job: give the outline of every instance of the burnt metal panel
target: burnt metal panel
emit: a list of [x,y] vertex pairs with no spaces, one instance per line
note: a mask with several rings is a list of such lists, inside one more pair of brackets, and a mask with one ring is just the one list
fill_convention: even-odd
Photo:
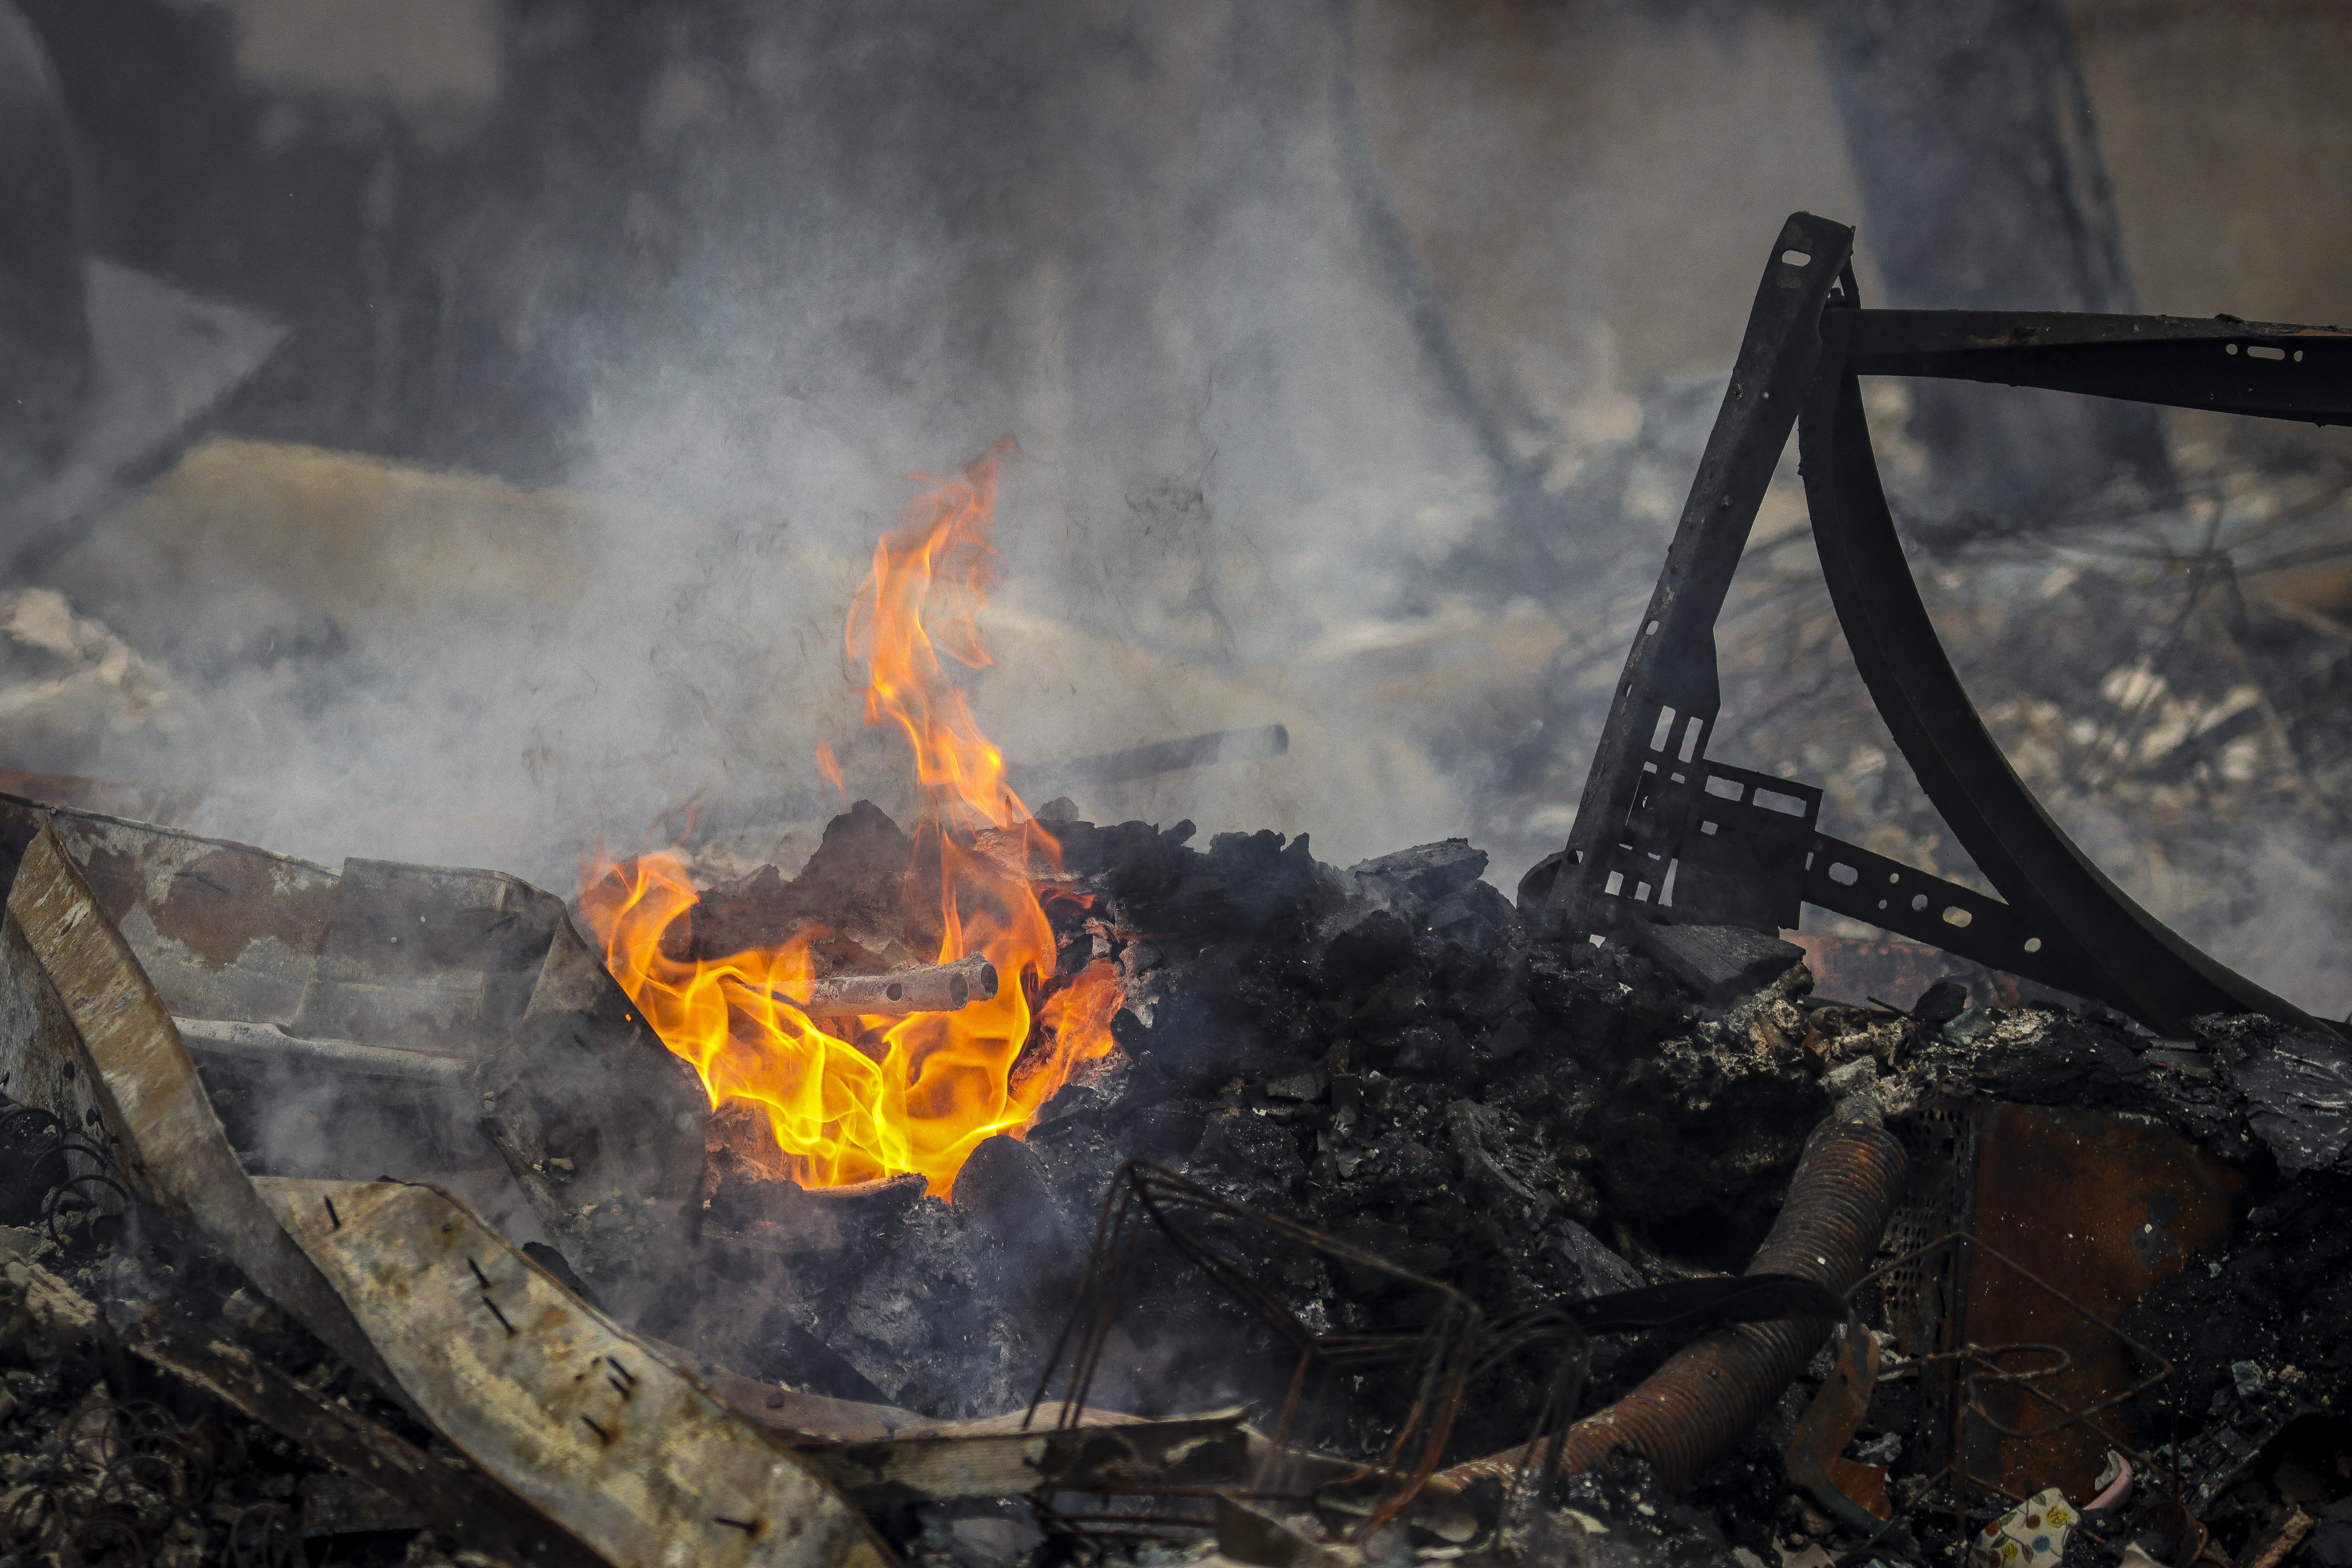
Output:
[[426,1185],[267,1179],[254,1184],[278,1220],[341,1296],[407,1401],[481,1473],[614,1568],[688,1563],[743,1568],[890,1568],[896,1558],[835,1486],[791,1447],[733,1410],[707,1387],[581,1300],[533,1259],[445,1193]]
[[1797,926],[1822,799],[1820,788],[1708,760],[1696,765],[1700,784],[1687,805],[1689,824],[1675,857],[1664,902],[1675,923],[1742,925],[1763,931]]
[[2352,423],[2352,334],[2336,328],[2247,322],[2225,317],[2208,319],[2095,314],[1874,310],[1861,312],[1845,328],[1846,367],[1854,374],[1937,377],[2042,388],[2145,403],[2329,425]]
[[1762,839],[1739,851],[1693,838],[1706,780],[1733,773],[1705,756],[1719,700],[1713,626],[1795,413],[1807,499],[1823,574],[1857,668],[1923,790],[1999,895],[1996,899],[1816,833],[1799,868],[1801,899],[2058,990],[2111,1004],[2162,1033],[2182,1035],[2200,1013],[2255,1012],[2316,1028],[2326,1026],[2181,939],[2123,893],[2048,816],[1990,736],[1948,660],[1921,602],[1879,481],[1859,390],[1863,373],[1970,379],[2315,423],[2352,422],[2352,336],[2335,329],[2117,315],[1862,310],[1847,261],[1851,230],[1798,213],[1776,239],[1722,406],[1593,759],[1569,846],[1522,881],[1522,898],[1572,936],[1602,933],[1627,920],[1746,924],[1767,931],[1795,924],[1786,856]]
[[[173,1220],[195,1226],[225,1249],[253,1281],[352,1365],[378,1379],[384,1372],[347,1309],[256,1197],[164,1005],[53,829],[45,828],[26,850],[6,904],[18,1021],[40,1031],[8,1043],[19,1065],[11,1074],[11,1095],[60,1118],[94,1110],[134,1194]],[[69,1098],[46,1104],[29,1096],[43,1084],[67,1084]]]
[[323,1039],[428,1040],[478,1054],[504,1039],[522,1018],[557,927],[568,921],[562,903],[551,895],[503,873],[349,858],[344,865],[334,910],[291,1031]]
[[1683,840],[1685,821],[1720,700],[1713,628],[1765,491],[1811,378],[1822,310],[1847,268],[1853,234],[1845,226],[1801,212],[1786,221],[1758,290],[1727,393],[1612,701],[1611,718],[1591,765],[1564,860],[1547,894],[1548,908],[1573,931],[1595,931],[1653,911]]
[[257,1023],[280,1023],[293,1017],[334,910],[338,878],[325,867],[240,844],[89,813],[55,808],[45,817],[170,1009],[181,1015]]
[[[2150,1436],[2138,1430],[2126,1399],[2137,1385],[2134,1347],[2113,1325],[2127,1307],[2222,1232],[2244,1178],[2183,1135],[2147,1119],[2121,1114],[1990,1102],[1975,1110],[1977,1151],[1964,1268],[1954,1288],[1953,1347],[2053,1347],[2065,1357],[2063,1371],[2022,1382],[1977,1375],[1947,1384],[1944,1415],[1951,1459],[1967,1477],[2020,1498],[2053,1484],[2074,1498],[2090,1497],[2108,1448],[2137,1450]],[[2024,1373],[2058,1363],[2048,1352],[2012,1354],[2007,1369]]]
[[1920,598],[1878,478],[1856,375],[1844,358],[1852,315],[1835,315],[1823,321],[1824,372],[1816,384],[1799,436],[1819,558],[1849,647],[1877,708],[1928,797],[1987,879],[2000,890],[2024,934],[2009,958],[1969,955],[2116,1005],[2164,1034],[2185,1035],[2194,1016],[2212,1012],[2252,1012],[2308,1023],[2302,1012],[2175,934],[2118,889],[2046,813],[1986,729],[1950,664]]

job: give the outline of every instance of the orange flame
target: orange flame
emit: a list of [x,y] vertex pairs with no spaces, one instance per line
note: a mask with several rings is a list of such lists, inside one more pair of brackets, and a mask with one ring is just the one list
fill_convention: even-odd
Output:
[[[848,618],[847,651],[867,669],[866,723],[897,725],[910,742],[922,801],[915,860],[927,879],[935,873],[941,963],[979,952],[997,966],[998,994],[953,1013],[858,1019],[847,1038],[829,1033],[786,998],[807,995],[815,973],[810,930],[778,946],[710,961],[678,957],[697,896],[677,857],[659,852],[620,863],[598,857],[583,869],[582,905],[609,967],[663,1042],[698,1069],[715,1109],[739,1103],[763,1115],[782,1172],[805,1185],[834,1185],[917,1171],[944,1197],[971,1150],[995,1133],[1020,1133],[1077,1067],[1113,1049],[1108,1023],[1123,999],[1116,968],[1100,959],[1056,986],[1056,943],[1038,891],[1060,874],[1060,849],[1004,781],[1002,754],[977,728],[963,694],[943,673],[940,652],[974,668],[991,662],[975,620],[1000,573],[991,542],[1001,441],[960,476],[931,479],[906,510],[905,527],[883,536]],[[837,765],[824,748],[819,767],[838,783]]]

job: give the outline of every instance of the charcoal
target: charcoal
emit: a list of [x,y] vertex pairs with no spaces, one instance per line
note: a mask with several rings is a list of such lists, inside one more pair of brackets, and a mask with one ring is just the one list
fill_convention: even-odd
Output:
[[1270,1078],[1264,1084],[1265,1092],[1273,1099],[1308,1102],[1319,1100],[1330,1089],[1330,1075],[1319,1065],[1311,1064],[1299,1069]]
[[1583,1294],[1595,1296],[1641,1288],[1646,1283],[1637,1269],[1608,1247],[1584,1226],[1571,1219],[1562,1219],[1553,1224],[1553,1246],[1571,1265],[1583,1286]]
[[1653,1228],[1671,1249],[1707,1267],[1727,1269],[1742,1267],[1776,1212],[1782,1185],[1795,1165],[1809,1131],[1827,1113],[1830,1100],[1820,1086],[1821,1058],[1799,1043],[1733,1034],[1719,1024],[1704,1022],[1633,1056],[1606,1097],[1595,1101],[1574,1131],[1591,1149],[1605,1209],[1617,1221]]
[[1735,926],[1665,925],[1637,921],[1630,929],[1630,939],[1639,952],[1650,957],[1685,984],[1702,1005],[1716,1005],[1759,990],[1804,959],[1802,950],[1777,938]]
[[1223,1110],[1211,1115],[1186,1166],[1194,1178],[1216,1189],[1230,1184],[1231,1194],[1260,1206],[1286,1209],[1304,1175],[1306,1163],[1299,1133],[1292,1125],[1244,1110]]
[[777,1301],[761,1319],[740,1359],[748,1371],[797,1392],[888,1407],[891,1397],[819,1336],[817,1317],[808,1304],[792,1300]]
[[1565,1209],[1588,1221],[1598,1217],[1598,1202],[1589,1184],[1560,1170],[1556,1161],[1535,1143],[1528,1130],[1506,1110],[1467,1100],[1457,1100],[1446,1109],[1445,1124],[1465,1179],[1491,1203],[1516,1222],[1539,1229]]
[[1492,968],[1524,935],[1518,913],[1500,892],[1481,880],[1443,898],[1423,919],[1419,942],[1433,955],[1433,969],[1452,978],[1457,985],[1475,985],[1491,976]]
[[1144,1107],[1126,1121],[1121,1129],[1121,1144],[1136,1157],[1165,1163],[1181,1163],[1192,1153],[1206,1130],[1212,1102],[1179,1100]]
[[2352,1055],[2336,1042],[2265,1020],[2241,1020],[2215,1026],[2210,1032],[2224,1047],[2218,1053],[2227,1080],[2247,1102],[2251,1127],[2286,1172],[2338,1166],[2352,1138]]
[[952,1194],[953,1205],[981,1235],[987,1237],[1005,1255],[1041,1261],[1066,1262],[1078,1253],[1073,1227],[1055,1188],[1045,1156],[1028,1142],[1001,1133],[978,1144],[958,1173]]
[[1461,839],[1448,839],[1363,861],[1349,868],[1349,874],[1373,902],[1418,926],[1426,923],[1429,915],[1450,896],[1477,881],[1487,865],[1487,855]]
[[823,1341],[893,1405],[940,1417],[968,1417],[1002,1412],[1025,1399],[1030,1333],[992,1288],[1003,1273],[992,1256],[997,1244],[945,1202],[927,1196],[911,1207],[899,1244],[862,1273],[830,1293],[819,1311]]
[[1463,1068],[1469,1059],[1460,1027],[1453,1019],[1440,1018],[1431,1023],[1409,1026],[1395,1037],[1391,1062],[1397,1070],[1431,1078]]
[[2253,1202],[2242,1225],[2149,1289],[2118,1319],[2124,1331],[2173,1363],[2177,1374],[2147,1395],[2157,1411],[2196,1427],[2236,1396],[2232,1366],[2246,1362],[2275,1377],[2289,1366],[2298,1369],[2297,1398],[2314,1405],[2341,1405],[2352,1392],[2352,1232],[2341,1221],[2352,1201],[2352,1176],[2309,1170]]
[[709,889],[692,912],[688,956],[709,960],[780,944],[805,925],[824,928],[814,950],[827,967],[875,971],[926,962],[936,956],[937,947],[907,939],[937,919],[907,896],[909,868],[916,859],[914,841],[872,802],[860,800],[828,824],[817,849],[797,876],[788,879],[776,866],[766,866],[734,883]]
[[1339,990],[1363,989],[1394,974],[1412,961],[1412,932],[1399,916],[1383,909],[1367,912],[1331,938],[1322,958],[1322,973],[1327,984]]
[[789,1179],[772,1177],[732,1158],[714,1159],[713,1191],[705,1210],[706,1240],[714,1246],[749,1246],[771,1252],[799,1268],[837,1273],[860,1271],[898,1244],[925,1193],[925,1179],[914,1174],[827,1188],[805,1189]]
[[2003,1013],[1970,1042],[1975,1054],[1969,1071],[1979,1091],[1990,1097],[2026,1103],[2153,1111],[2158,1102],[2146,1082],[2147,1068],[2118,1029],[2053,1007],[2029,1007]]
[[2352,1568],[2352,1495],[2327,1505],[2316,1517],[2316,1526],[2304,1550],[2318,1568]]
[[1967,984],[1948,978],[1936,981],[1916,1000],[1911,1013],[1913,1019],[1924,1026],[1940,1026],[1957,1017],[1968,1006],[1969,993]]

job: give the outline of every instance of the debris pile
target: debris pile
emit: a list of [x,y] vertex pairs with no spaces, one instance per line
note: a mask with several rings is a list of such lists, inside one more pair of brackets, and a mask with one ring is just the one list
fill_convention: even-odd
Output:
[[[1064,973],[1108,961],[1125,982],[1118,1047],[1055,1093],[1027,1132],[980,1143],[943,1199],[915,1178],[803,1189],[759,1156],[754,1120],[657,1110],[681,1072],[597,973],[562,909],[503,879],[352,862],[340,875],[188,836],[19,803],[8,808],[22,866],[10,896],[6,1155],[8,1527],[18,1559],[207,1562],[331,1535],[342,1561],[627,1559],[628,1542],[790,1511],[821,1556],[992,1563],[1162,1544],[1270,1564],[1311,1551],[1540,1555],[1967,1552],[2019,1496],[2055,1487],[2084,1545],[2179,1563],[2190,1519],[2233,1555],[2304,1517],[2308,1552],[2334,1551],[2352,1365],[2352,1258],[2321,1222],[2347,1184],[2341,1049],[2292,1027],[2233,1017],[2161,1041],[2091,1005],[1988,1006],[1945,981],[1906,1010],[1821,999],[1797,948],[1728,928],[1672,927],[1633,945],[1540,940],[1458,840],[1334,868],[1297,840],[1055,819],[1068,898],[1050,900]],[[2009,1203],[2044,1129],[2196,1171],[2178,1190],[2085,1212],[2074,1187]],[[905,902],[890,879],[831,874],[887,818],[861,805],[800,874],[748,879],[796,921],[874,922]],[[1664,1445],[1625,1415],[1717,1356],[1757,1353],[1755,1409]],[[1828,1147],[1871,1150],[1885,1180],[1847,1223],[1822,1218]],[[2048,1286],[2087,1315],[2079,1332],[2019,1319],[2017,1297]],[[597,1519],[578,1512],[621,1471],[674,1478]],[[1788,1239],[1825,1222],[1855,1250],[1811,1271]],[[496,966],[436,933],[522,924]],[[472,1021],[420,1043],[414,1017],[463,992]],[[247,1195],[185,1188],[186,1171],[225,1153]],[[751,918],[737,884],[706,892],[711,917]],[[2089,1509],[2117,1466],[2133,1473],[2128,1506]],[[197,1019],[241,994],[277,1020]],[[2138,1261],[2147,1287],[2112,1300],[2116,1258]],[[602,1065],[547,1071],[533,1037]],[[314,1135],[366,1112],[381,1124],[363,1140]],[[336,989],[377,1037],[327,1021]],[[191,883],[220,905],[190,920]]]
[[[1946,374],[2300,418],[2352,419],[2337,332],[2242,323],[1860,310],[1842,226],[1798,214],[1780,236],[1677,540],[1624,669],[1569,844],[1504,898],[1460,839],[1332,868],[1302,838],[1086,821],[1068,799],[1027,811],[939,665],[920,613],[941,573],[971,601],[989,578],[990,459],[918,501],[858,600],[876,702],[914,739],[929,795],[912,832],[860,801],[807,860],[694,884],[679,855],[592,868],[575,906],[503,874],[349,859],[339,870],[154,826],[0,795],[8,887],[0,946],[0,1355],[6,1372],[0,1551],[17,1563],[289,1563],[324,1538],[339,1562],[1024,1565],[1697,1562],[2273,1568],[2352,1557],[2352,1250],[2335,1218],[2352,1186],[2352,1042],[2178,937],[2116,889],[2042,809],[1970,708],[1907,570],[1866,444],[1859,374]],[[1842,629],[1919,787],[1990,887],[1952,881],[1822,829],[1825,789],[1708,757],[1720,700],[1713,623],[1800,405],[1815,535]],[[1789,940],[1808,904],[1921,942]]]

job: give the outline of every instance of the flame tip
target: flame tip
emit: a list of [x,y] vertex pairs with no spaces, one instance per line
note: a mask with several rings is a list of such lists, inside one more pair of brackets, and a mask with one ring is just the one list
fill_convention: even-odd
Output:
[[[953,478],[909,477],[927,489],[906,504],[902,528],[882,534],[845,624],[845,649],[866,668],[866,723],[894,723],[908,738],[923,808],[914,834],[918,861],[937,857],[940,963],[983,953],[1010,982],[956,1013],[856,1022],[836,1036],[786,1001],[814,978],[823,931],[806,924],[777,946],[710,959],[694,952],[690,910],[700,901],[675,850],[693,830],[662,849],[624,862],[583,856],[582,905],[613,973],[667,1047],[697,1068],[715,1111],[763,1122],[771,1142],[742,1152],[805,1184],[833,1184],[915,1171],[936,1195],[948,1196],[966,1156],[989,1136],[1021,1133],[1079,1067],[1113,1050],[1108,1020],[1124,1000],[1116,968],[1101,959],[1054,987],[1057,946],[1040,898],[1064,895],[1034,873],[1059,874],[1058,840],[1036,825],[1003,777],[1003,752],[980,731],[962,692],[944,678],[939,652],[977,669],[992,663],[976,619],[1002,573],[992,542],[997,458],[1019,447],[1005,436]],[[1016,865],[975,847],[973,831],[1016,827]],[[847,796],[833,748],[819,744],[818,767]]]

